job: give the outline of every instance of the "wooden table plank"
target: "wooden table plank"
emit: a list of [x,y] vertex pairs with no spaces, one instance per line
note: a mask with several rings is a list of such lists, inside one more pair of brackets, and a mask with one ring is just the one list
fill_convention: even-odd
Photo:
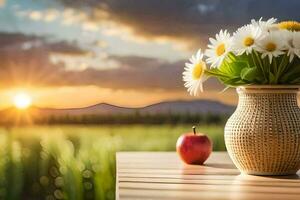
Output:
[[234,191],[228,193],[212,191],[166,191],[146,190],[138,190],[122,189],[120,196],[121,200],[127,199],[125,200],[144,199],[152,199],[185,200],[207,200],[211,199],[218,200],[256,200],[254,199],[261,200],[271,200],[269,199],[276,200],[299,200],[299,195],[289,194],[271,194],[259,193],[261,194],[253,193],[242,193]]
[[226,152],[214,152],[203,166],[191,165],[187,165],[181,162],[175,152],[121,152],[117,154],[117,172],[116,193],[117,199],[187,199],[238,199],[242,200],[255,199],[285,199],[289,200],[300,199],[300,180],[298,175],[292,176],[268,177],[241,175],[235,167]]

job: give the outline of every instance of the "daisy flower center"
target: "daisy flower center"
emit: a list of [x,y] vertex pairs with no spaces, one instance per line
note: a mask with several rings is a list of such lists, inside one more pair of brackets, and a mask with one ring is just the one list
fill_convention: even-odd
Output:
[[248,47],[253,45],[254,43],[254,39],[251,37],[246,37],[244,40],[244,45]]
[[267,51],[271,52],[275,51],[277,47],[275,43],[271,42],[270,42],[266,44],[265,47]]
[[196,63],[193,70],[192,75],[194,80],[196,80],[200,79],[204,71],[205,65],[205,63],[203,62],[199,62],[201,63]]
[[277,25],[280,29],[284,29],[292,31],[300,31],[300,23],[296,21],[284,21],[282,22]]
[[217,56],[220,56],[224,54],[225,52],[225,45],[226,44],[222,43],[221,44],[217,46],[216,51]]

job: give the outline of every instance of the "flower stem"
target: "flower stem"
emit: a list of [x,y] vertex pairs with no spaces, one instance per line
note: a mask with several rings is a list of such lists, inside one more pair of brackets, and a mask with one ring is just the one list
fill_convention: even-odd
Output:
[[[268,78],[266,76],[263,65],[261,61],[259,56],[256,51],[252,51],[255,53],[250,55],[252,55],[252,57],[254,64],[259,66],[262,72],[265,79],[268,80]],[[256,59],[258,61],[258,65],[256,61]]]
[[276,80],[277,82],[279,78],[282,73],[282,71],[283,73],[288,65],[289,67],[289,63],[285,63],[289,60],[287,60],[288,58],[289,57],[285,54],[282,59],[278,68],[278,70],[276,74]]
[[196,126],[194,126],[192,127],[194,135],[196,135]]
[[228,54],[228,59],[229,57],[232,62],[236,60],[235,56],[231,53]]
[[270,71],[270,65],[268,60],[266,56],[263,60],[263,65],[266,67],[268,76],[266,79],[266,82],[269,83],[270,83],[269,79]]

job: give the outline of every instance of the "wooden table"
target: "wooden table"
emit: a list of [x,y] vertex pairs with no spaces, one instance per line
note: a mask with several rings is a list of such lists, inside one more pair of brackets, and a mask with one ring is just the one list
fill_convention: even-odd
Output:
[[300,200],[300,180],[298,175],[290,176],[269,177],[241,175],[235,167],[226,152],[214,152],[210,157],[204,166],[185,165],[180,161],[175,152],[119,152],[117,155],[117,169],[116,192],[116,198],[121,200],[156,199],[183,199],[187,200],[198,199],[205,199],[203,200],[216,199],[259,200],[263,199],[282,200],[287,200],[291,199]]

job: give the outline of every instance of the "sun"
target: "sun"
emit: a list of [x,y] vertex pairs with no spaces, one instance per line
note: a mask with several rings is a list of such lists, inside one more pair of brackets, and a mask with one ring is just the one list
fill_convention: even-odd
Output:
[[21,93],[17,93],[13,98],[13,102],[15,107],[19,109],[25,109],[29,107],[30,105],[31,107],[32,100],[31,96],[25,92],[19,92]]

